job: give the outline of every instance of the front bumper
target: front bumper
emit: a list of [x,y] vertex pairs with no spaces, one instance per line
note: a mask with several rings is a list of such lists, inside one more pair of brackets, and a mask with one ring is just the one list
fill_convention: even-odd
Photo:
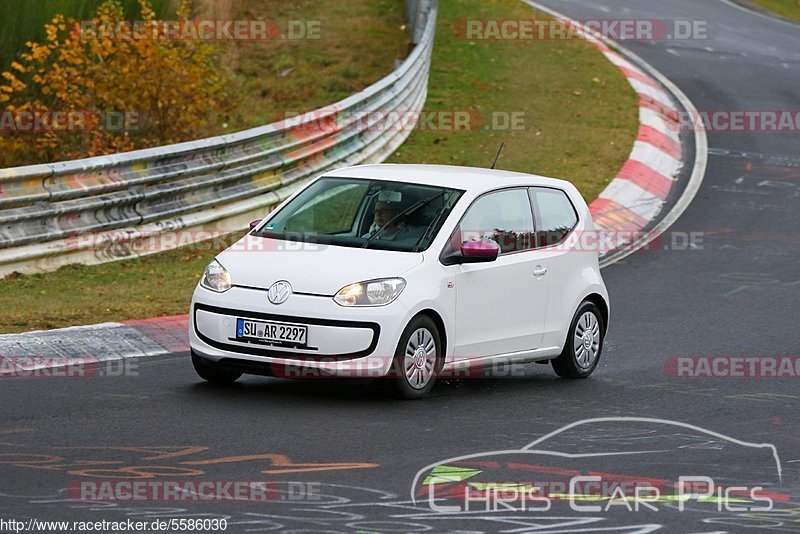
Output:
[[[407,309],[398,300],[384,307],[347,308],[337,305],[331,297],[299,294],[294,294],[284,304],[274,305],[267,300],[267,290],[234,287],[224,293],[215,293],[198,286],[195,292],[190,311],[190,346],[197,356],[227,365],[256,370],[262,367],[267,375],[270,367],[281,370],[277,374],[308,374],[309,370],[318,370],[322,376],[376,377],[386,375],[390,370],[397,343],[406,322]],[[236,318],[246,318],[308,326],[306,347],[299,348],[278,344],[256,344],[235,340]]]

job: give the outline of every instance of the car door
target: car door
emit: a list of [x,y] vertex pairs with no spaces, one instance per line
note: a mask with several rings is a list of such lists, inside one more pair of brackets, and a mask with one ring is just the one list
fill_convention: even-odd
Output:
[[548,307],[545,331],[547,343],[557,345],[564,339],[556,334],[564,331],[568,327],[574,313],[573,304],[582,289],[583,276],[581,272],[585,265],[579,255],[596,254],[595,250],[583,251],[579,248],[575,250],[565,242],[578,224],[579,220],[577,212],[567,194],[560,189],[543,187],[531,188],[531,197],[534,204],[537,251],[548,264]]
[[548,291],[547,266],[534,249],[535,226],[527,188],[514,188],[492,192],[479,197],[466,212],[448,245],[458,250],[463,242],[478,240],[493,240],[500,246],[501,251],[496,261],[487,263],[453,265],[456,290],[456,321],[454,351],[455,359],[464,359],[532,350],[540,346],[545,324]]

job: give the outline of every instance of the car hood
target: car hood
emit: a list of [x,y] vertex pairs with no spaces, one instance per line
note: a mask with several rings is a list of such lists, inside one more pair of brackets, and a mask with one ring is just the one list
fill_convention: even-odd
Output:
[[216,259],[230,272],[233,285],[267,289],[277,281],[284,280],[290,283],[294,292],[332,296],[343,287],[352,283],[374,279],[399,276],[423,261],[422,253],[403,252],[290,242],[247,235],[243,239],[220,254]]

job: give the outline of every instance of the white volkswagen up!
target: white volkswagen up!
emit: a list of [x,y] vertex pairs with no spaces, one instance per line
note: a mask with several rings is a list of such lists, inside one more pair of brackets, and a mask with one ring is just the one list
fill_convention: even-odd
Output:
[[293,194],[262,221],[254,221],[250,232],[208,265],[194,293],[190,313],[190,341],[193,364],[199,376],[211,382],[230,383],[245,373],[278,376],[386,377],[404,398],[420,398],[430,391],[437,377],[459,370],[512,362],[550,361],[558,376],[573,378],[589,377],[598,364],[609,319],[608,295],[599,269],[597,252],[581,245],[594,228],[588,207],[574,186],[565,181],[506,171],[431,165],[366,165],[327,172]]

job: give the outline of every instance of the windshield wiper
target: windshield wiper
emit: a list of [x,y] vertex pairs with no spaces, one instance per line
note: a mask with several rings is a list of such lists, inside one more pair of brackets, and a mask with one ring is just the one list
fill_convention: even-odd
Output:
[[398,220],[410,214],[440,197],[445,194],[448,190],[443,190],[438,193],[426,199],[417,202],[388,221],[375,232],[375,233],[368,237],[362,248],[367,248],[372,241],[385,229]]
[[420,238],[416,242],[413,251],[418,252],[421,245],[437,225],[439,221],[442,217],[444,213],[448,211],[451,208],[449,206],[445,205],[437,211],[433,218],[431,222],[426,228],[424,232]]

